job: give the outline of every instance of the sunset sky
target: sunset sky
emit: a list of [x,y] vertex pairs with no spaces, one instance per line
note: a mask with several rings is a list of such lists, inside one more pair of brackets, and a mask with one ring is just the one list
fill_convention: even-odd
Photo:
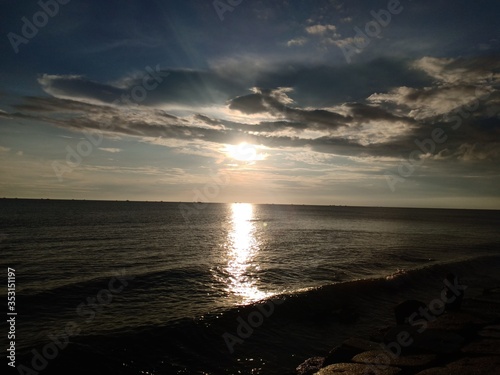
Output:
[[0,1],[0,197],[239,202],[423,207],[500,208],[500,5],[499,1],[403,0],[399,1],[197,0],[167,1],[152,0],[88,1],[78,0]]

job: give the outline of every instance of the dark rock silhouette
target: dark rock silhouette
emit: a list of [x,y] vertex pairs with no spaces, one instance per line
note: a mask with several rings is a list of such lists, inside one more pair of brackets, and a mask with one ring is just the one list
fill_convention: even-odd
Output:
[[420,301],[416,300],[406,300],[395,307],[394,310],[397,325],[401,325],[408,324],[408,320],[413,314],[418,313],[420,308],[427,308],[426,304]]

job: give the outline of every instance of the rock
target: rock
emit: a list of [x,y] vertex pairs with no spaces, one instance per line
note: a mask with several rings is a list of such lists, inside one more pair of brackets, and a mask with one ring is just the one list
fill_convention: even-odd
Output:
[[440,318],[428,323],[427,329],[453,332],[469,340],[476,336],[477,332],[477,327],[488,323],[488,321],[466,312],[461,311],[459,312],[445,313]]
[[394,312],[397,324],[402,325],[407,323],[410,316],[417,312],[422,308],[425,309],[427,308],[426,304],[420,301],[416,300],[407,300],[397,305],[394,309]]
[[464,302],[464,306],[462,310],[480,318],[486,321],[491,324],[500,319],[500,303],[496,303],[485,299],[471,299],[466,301],[466,305]]
[[[444,367],[437,367],[433,368],[427,369],[417,373],[417,375],[452,375],[452,374],[448,368]],[[458,375],[462,375],[461,373]]]
[[484,327],[481,331],[478,332],[479,336],[486,338],[491,338],[500,339],[500,326],[498,325],[494,326],[488,326]]
[[323,363],[323,367],[333,364],[345,362],[350,362],[353,357],[357,354],[361,352],[362,350],[343,345],[341,345],[332,349],[325,358]]
[[500,331],[500,325],[488,325],[490,326],[485,326],[484,328],[485,330],[489,330]]
[[415,336],[419,335],[418,331],[419,327],[414,327],[406,325],[397,325],[399,326],[392,327],[385,333],[383,341],[384,341],[384,344],[388,345],[392,343],[397,343],[403,349],[408,346],[407,343],[408,341],[413,342]]
[[476,357],[472,358],[466,357],[454,362],[450,363],[446,367],[452,370],[454,374],[460,374],[489,375],[500,374],[500,357],[496,356],[485,356],[481,357]]
[[296,368],[296,374],[299,375],[311,375],[317,372],[323,365],[323,363],[325,358],[323,357],[313,357],[306,360]]
[[473,298],[474,301],[485,302],[492,304],[500,304],[500,293],[493,293],[491,294],[487,294],[479,297]]
[[392,326],[388,326],[371,333],[368,338],[372,341],[379,342],[383,342],[386,334],[391,328],[392,330]]
[[371,341],[359,338],[350,338],[346,340],[340,345],[334,348],[327,355],[323,364],[323,367],[333,364],[345,362],[350,362],[355,355],[365,351],[381,349],[381,344]]
[[417,373],[416,375],[492,375],[500,374],[499,368],[500,368],[500,357],[478,357],[472,358],[466,357],[449,364],[445,367],[439,367],[427,369]]
[[390,352],[383,350],[377,350],[375,351],[370,351],[361,353],[353,357],[352,361],[357,363],[381,365],[401,367],[429,367],[436,359],[436,355],[432,354],[417,354],[409,355],[395,356]]
[[461,312],[455,312],[443,314],[440,318],[428,323],[428,329],[438,329],[457,332],[461,331],[466,330],[471,326],[476,325],[487,324],[487,321],[467,312],[459,311]]
[[477,341],[475,341],[467,345],[462,348],[462,352],[466,354],[495,354],[500,356],[500,340],[496,339],[484,339]]
[[357,349],[359,349],[359,352],[380,349],[381,345],[380,343],[375,342],[364,339],[358,338],[350,338],[346,340],[345,340],[342,345]]
[[321,369],[316,375],[334,375],[338,374],[349,375],[394,375],[399,373],[401,369],[395,367],[367,365],[362,364],[344,363],[330,365]]
[[452,332],[440,330],[433,330],[427,329],[427,330],[415,336],[414,337],[414,343],[412,344],[412,348],[421,350],[437,354],[449,354],[458,352],[464,344],[465,340],[462,336]]

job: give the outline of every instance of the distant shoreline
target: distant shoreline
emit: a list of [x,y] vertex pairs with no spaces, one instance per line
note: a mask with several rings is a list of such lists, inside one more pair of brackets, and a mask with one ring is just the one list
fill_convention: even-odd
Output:
[[282,206],[305,207],[326,207],[364,209],[396,209],[434,210],[443,210],[466,211],[500,211],[500,209],[492,208],[465,208],[443,207],[416,207],[394,206],[362,206],[333,204],[329,205],[313,204],[291,203],[261,203],[239,202],[195,202],[191,201],[143,200],[120,200],[98,199],[83,199],[61,198],[38,198],[8,197],[1,197],[0,201],[45,201],[68,202],[98,202],[121,203],[153,203],[176,204],[199,204],[222,205],[241,203],[264,206]]

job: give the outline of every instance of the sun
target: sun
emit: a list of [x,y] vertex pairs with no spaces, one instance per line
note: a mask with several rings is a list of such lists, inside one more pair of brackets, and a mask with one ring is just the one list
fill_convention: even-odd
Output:
[[245,162],[254,162],[258,160],[264,160],[264,155],[258,153],[258,147],[254,145],[244,142],[237,145],[226,145],[225,150],[226,155],[231,158],[238,161]]

